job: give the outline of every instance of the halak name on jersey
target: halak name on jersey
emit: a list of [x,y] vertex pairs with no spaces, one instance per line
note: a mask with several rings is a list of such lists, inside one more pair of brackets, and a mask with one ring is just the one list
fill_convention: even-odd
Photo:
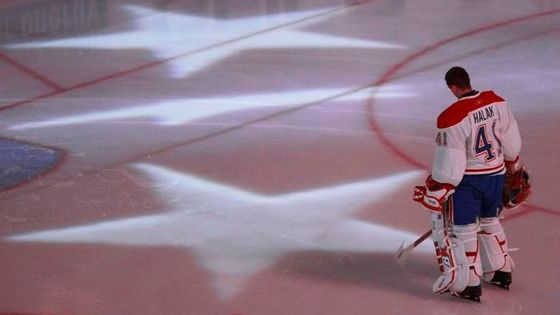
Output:
[[487,120],[487,119],[495,117],[494,110],[493,106],[490,106],[483,109],[476,111],[472,114],[473,119],[476,124]]

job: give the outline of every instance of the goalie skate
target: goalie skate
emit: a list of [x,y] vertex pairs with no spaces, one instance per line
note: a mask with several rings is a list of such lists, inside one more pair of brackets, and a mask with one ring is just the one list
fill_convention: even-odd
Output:
[[486,281],[490,283],[510,291],[510,286],[512,282],[512,273],[510,272],[497,271],[492,274],[488,275],[493,277],[489,278],[488,276],[489,280],[486,280],[486,276],[484,277]]
[[469,286],[465,288],[465,290],[459,293],[454,293],[452,292],[451,294],[457,297],[477,302],[481,302],[481,301],[480,297],[482,293],[482,289],[480,284],[476,286]]
[[503,288],[509,290],[512,282],[512,271],[514,268],[514,264],[513,260],[509,254],[506,237],[498,218],[481,218],[481,226],[482,230],[478,235],[479,242],[481,243],[481,260],[483,272],[483,278],[485,281]]

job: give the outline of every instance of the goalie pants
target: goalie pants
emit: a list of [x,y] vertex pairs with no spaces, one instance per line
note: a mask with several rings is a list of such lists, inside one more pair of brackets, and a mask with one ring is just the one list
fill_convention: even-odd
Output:
[[475,175],[465,175],[460,183],[457,187],[453,195],[449,198],[450,204],[452,223],[455,225],[465,225],[477,223],[478,218],[488,218],[497,217],[503,206],[502,197],[505,175],[501,172],[497,174]]

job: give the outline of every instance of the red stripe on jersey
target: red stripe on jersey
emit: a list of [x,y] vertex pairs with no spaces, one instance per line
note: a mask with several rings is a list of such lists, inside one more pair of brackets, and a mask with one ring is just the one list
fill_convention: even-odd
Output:
[[492,90],[479,93],[477,96],[458,100],[458,101],[453,104],[440,114],[437,120],[437,126],[439,129],[448,128],[457,124],[467,117],[469,113],[483,107],[493,104],[493,103],[504,102],[504,99],[495,94]]
[[504,164],[503,163],[493,168],[477,169],[467,169],[466,168],[465,173],[481,173],[492,172],[496,172],[500,171],[504,168]]

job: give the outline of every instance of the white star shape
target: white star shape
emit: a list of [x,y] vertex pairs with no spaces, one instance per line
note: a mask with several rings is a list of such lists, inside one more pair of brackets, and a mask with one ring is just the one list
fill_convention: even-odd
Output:
[[[178,78],[186,77],[238,52],[250,49],[285,48],[364,48],[403,49],[405,46],[379,41],[352,39],[343,37],[315,34],[297,30],[310,22],[305,22],[245,38],[234,42],[229,41],[270,28],[317,15],[333,9],[329,8],[318,10],[279,14],[230,20],[205,18],[169,12],[161,12],[132,5],[125,5],[125,9],[133,15],[141,17],[132,22],[134,30],[97,35],[22,43],[8,44],[5,48],[21,49],[38,48],[87,48],[111,50],[130,49],[146,49],[152,51],[157,58],[165,59],[204,49],[203,52],[190,55],[186,58],[179,58],[168,61],[172,76]],[[313,24],[328,17],[323,16],[312,20]],[[227,41],[227,45],[218,45]]]
[[[212,275],[213,285],[219,297],[226,299],[242,289],[244,279],[273,265],[282,256],[291,252],[317,250],[340,252],[394,252],[403,240],[412,241],[418,236],[405,231],[352,218],[352,214],[377,201],[421,175],[422,171],[414,171],[376,179],[274,196],[265,196],[192,176],[159,166],[147,164],[137,164],[133,167],[144,175],[168,206],[168,211],[158,214],[101,222],[80,226],[34,232],[6,237],[8,241],[21,242],[106,244],[130,246],[168,246],[189,248],[195,255],[200,265]],[[433,252],[427,243],[417,249],[422,252]]]
[[[351,93],[347,93],[352,89],[336,88],[334,89],[314,89],[264,94],[231,96],[196,99],[182,99],[168,100],[150,105],[134,106],[121,109],[93,112],[51,119],[44,118],[40,121],[11,124],[9,130],[20,130],[61,126],[89,123],[113,121],[120,122],[132,119],[147,118],[161,125],[168,126],[174,126],[209,117],[244,110],[278,107],[291,108],[335,97],[332,101],[365,101],[370,95],[369,89],[365,89]],[[375,95],[377,99],[381,98],[412,97],[413,93],[405,91],[403,87],[397,86],[384,86],[378,88]]]

